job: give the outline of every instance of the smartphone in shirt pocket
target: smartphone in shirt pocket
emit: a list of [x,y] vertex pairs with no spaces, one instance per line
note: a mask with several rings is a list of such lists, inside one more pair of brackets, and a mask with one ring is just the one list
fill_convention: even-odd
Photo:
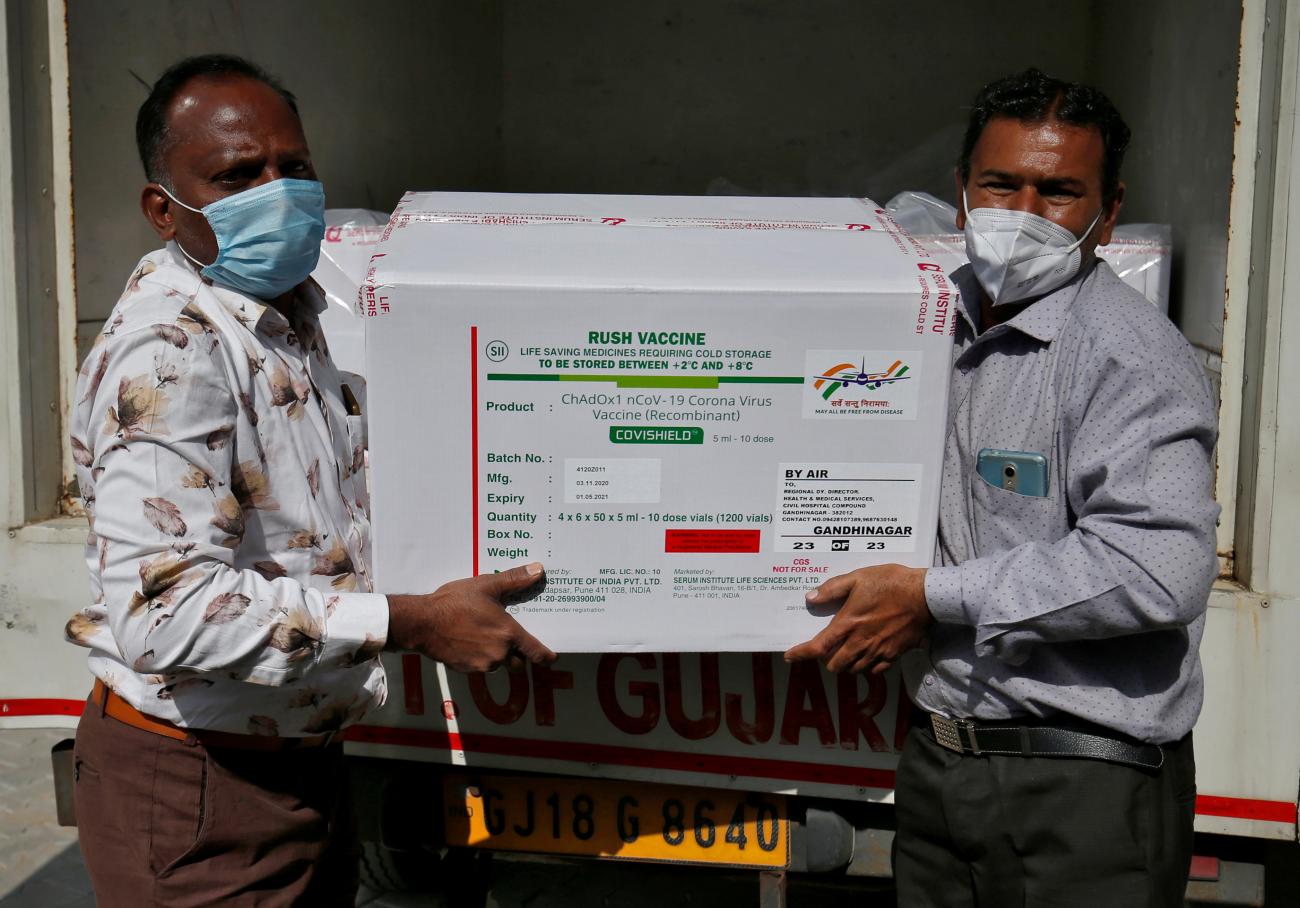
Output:
[[997,488],[1026,496],[1043,497],[1048,496],[1048,458],[1039,453],[984,448],[977,455],[977,472],[984,481]]

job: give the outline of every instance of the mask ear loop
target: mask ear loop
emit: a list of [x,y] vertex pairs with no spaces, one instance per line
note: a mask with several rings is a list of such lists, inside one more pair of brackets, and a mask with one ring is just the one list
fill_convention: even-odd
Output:
[[1071,252],[1079,248],[1096,227],[1100,220],[1106,209],[1104,202],[1091,223],[1081,236],[1074,242],[1070,248]]
[[[164,193],[169,199],[181,207],[198,214],[203,214],[202,210],[188,205],[181,201],[161,182],[155,183]],[[201,270],[209,266],[200,262],[193,256],[188,253],[181,244],[179,240],[174,238],[174,242],[186,258]]]

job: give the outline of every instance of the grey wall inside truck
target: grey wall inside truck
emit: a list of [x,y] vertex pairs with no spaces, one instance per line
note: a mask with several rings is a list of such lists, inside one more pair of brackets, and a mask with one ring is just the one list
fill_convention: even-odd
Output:
[[1122,220],[1173,224],[1175,263],[1171,287],[1171,315],[1194,345],[1217,354],[1221,351],[1229,201],[1233,147],[1241,6],[1228,0],[1190,4],[1184,0],[1150,0],[1137,4],[1123,0],[1102,0],[1095,5],[1094,33],[1097,37],[1089,62],[1089,77],[1103,85],[1135,130],[1125,167],[1128,195]]
[[[772,195],[867,195],[881,202],[904,187],[953,197],[952,171],[972,95],[984,81],[1029,65],[1048,66],[1070,79],[1084,76],[1092,20],[1088,3],[1047,4],[1010,0],[942,5],[941,10],[883,0],[813,0],[806,2],[647,0],[628,4],[585,1],[505,4],[503,129],[506,184],[520,191],[576,191],[699,194],[710,190]],[[1063,37],[1046,52],[1024,39],[1035,32]]]
[[97,331],[137,257],[157,244],[136,208],[141,176],[131,127],[147,81],[184,54],[226,49],[265,63],[300,96],[306,125],[331,206],[389,208],[405,188],[580,192],[868,195],[882,202],[900,189],[923,189],[955,202],[951,173],[972,95],[984,81],[1029,64],[1098,84],[1116,100],[1136,131],[1126,171],[1130,192],[1123,220],[1172,222],[1175,232],[1174,315],[1194,343],[1211,352],[1220,349],[1239,8],[1235,2],[1082,0],[1056,4],[1009,0],[926,8],[883,0],[812,0],[800,4],[736,0],[643,0],[633,3],[563,0],[320,2],[69,0],[78,301],[86,339]]
[[508,3],[504,9],[504,186],[517,191],[560,191],[865,195],[883,201],[901,189],[922,189],[956,203],[951,173],[973,93],[987,80],[1033,64],[1063,78],[1089,80],[1108,92],[1135,131],[1124,174],[1130,188],[1122,220],[1175,225],[1174,316],[1194,344],[1213,353],[1220,349],[1240,11],[1236,2],[1164,0],[1135,4],[1119,0],[1046,4],[1014,1],[947,5],[933,18],[908,4],[827,0],[798,4],[648,0],[627,6],[587,0],[561,3]]
[[182,55],[227,51],[250,57],[272,71],[298,96],[318,172],[327,185],[329,206],[391,209],[404,190],[414,187],[490,188],[498,173],[500,86],[499,6],[493,3],[439,2],[355,2],[351,0],[233,0],[221,3],[156,0],[70,0],[68,10],[79,317],[91,339],[115,302],[137,258],[159,244],[137,209],[143,175],[134,146],[134,118],[151,82]]

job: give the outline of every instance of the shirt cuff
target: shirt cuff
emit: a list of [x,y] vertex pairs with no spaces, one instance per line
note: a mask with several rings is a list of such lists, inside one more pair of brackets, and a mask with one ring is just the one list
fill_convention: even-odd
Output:
[[968,624],[963,602],[962,589],[962,566],[947,566],[927,568],[925,579],[925,594],[927,606],[936,620],[942,623],[959,624]]
[[320,661],[325,664],[353,665],[362,663],[379,654],[386,642],[389,623],[389,609],[387,597],[381,594],[363,593],[348,593],[327,597],[327,601],[332,607],[327,619],[327,637],[321,652]]

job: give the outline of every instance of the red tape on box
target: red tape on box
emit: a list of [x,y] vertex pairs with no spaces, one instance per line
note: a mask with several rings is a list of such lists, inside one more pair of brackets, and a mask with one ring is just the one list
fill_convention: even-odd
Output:
[[687,529],[667,529],[665,533],[665,553],[760,553],[761,530]]

